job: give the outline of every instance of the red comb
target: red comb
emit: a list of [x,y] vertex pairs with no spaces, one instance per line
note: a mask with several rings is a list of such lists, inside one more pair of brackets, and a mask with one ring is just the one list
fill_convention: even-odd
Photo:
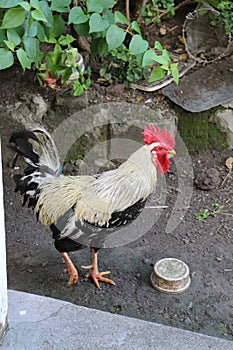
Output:
[[163,128],[161,131],[159,128],[155,128],[153,124],[148,124],[148,127],[145,127],[143,133],[142,131],[143,140],[145,144],[150,144],[154,142],[158,142],[162,145],[164,145],[168,150],[173,149],[175,145],[175,141],[172,135],[165,130],[167,129]]

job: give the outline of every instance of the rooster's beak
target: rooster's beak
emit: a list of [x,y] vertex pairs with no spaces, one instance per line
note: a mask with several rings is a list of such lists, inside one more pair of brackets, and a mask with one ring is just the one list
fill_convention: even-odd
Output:
[[176,153],[174,149],[173,149],[169,151],[168,152],[168,158],[172,158],[175,154],[176,156]]

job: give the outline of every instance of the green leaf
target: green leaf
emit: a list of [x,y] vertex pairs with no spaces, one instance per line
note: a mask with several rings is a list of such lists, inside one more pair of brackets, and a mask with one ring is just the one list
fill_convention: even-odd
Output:
[[101,13],[103,11],[104,7],[103,8],[102,4],[100,0],[88,0],[86,1],[88,12]]
[[45,24],[51,26],[52,14],[51,10],[48,5],[47,2],[48,1],[42,0],[43,1],[35,0],[30,0],[30,3],[33,8],[35,8],[36,9],[31,12],[32,17],[37,20],[40,20],[47,23]]
[[164,76],[165,75],[165,71],[163,70],[161,66],[157,66],[155,67],[154,67],[152,71],[149,79],[148,82],[151,83],[155,81],[161,80]]
[[39,10],[34,10],[32,11],[31,12],[31,16],[36,20],[40,21],[47,22],[47,20],[43,13],[44,12],[42,12]]
[[92,41],[90,47],[92,57],[100,56],[101,57],[105,55],[108,51],[108,46],[105,39],[105,38],[100,37],[102,38],[97,38],[93,40]]
[[63,53],[63,49],[62,48],[57,42],[54,47],[54,53]]
[[87,89],[91,86],[91,81],[90,77],[88,77],[85,82],[86,83],[83,83],[84,88]]
[[0,8],[9,8],[17,6],[21,1],[22,0],[1,0],[0,4]]
[[179,76],[178,63],[171,63],[170,66],[171,72],[174,80],[177,85],[178,85],[179,80]]
[[64,71],[62,75],[62,77],[61,82],[64,83],[68,80],[73,71],[72,68],[73,67],[67,67]]
[[129,50],[130,54],[135,55],[142,53],[146,51],[148,47],[148,42],[141,37],[140,35],[136,34],[132,37],[130,44],[129,45]]
[[142,66],[142,62],[144,54],[145,53],[142,53],[135,55],[136,61],[138,66],[142,68],[144,68]]
[[103,7],[103,9],[109,9],[113,7],[115,5],[116,1],[114,0],[101,0],[101,3]]
[[33,19],[33,21],[29,27],[28,26],[28,30],[27,32],[28,36],[33,37],[35,37],[37,34],[38,30],[38,26],[39,22],[38,21],[34,21]]
[[71,23],[75,24],[79,24],[87,22],[89,19],[89,15],[86,15],[80,6],[78,7],[76,6],[72,8],[69,14],[68,24],[72,24]]
[[155,41],[154,46],[154,48],[162,52],[163,51],[163,47],[159,41]]
[[19,35],[15,30],[16,29],[8,29],[7,32],[7,36],[8,40],[13,42],[15,45],[15,46],[19,45],[21,41],[21,37]]
[[46,37],[45,42],[52,44],[56,44],[57,42],[57,40],[53,37],[49,38],[51,39],[47,39]]
[[25,11],[29,12],[31,8],[30,4],[28,2],[24,1],[20,2],[19,2],[18,6],[19,4]]
[[5,69],[13,65],[14,61],[14,57],[11,51],[8,50],[4,48],[0,48],[0,70]]
[[76,67],[77,65],[78,52],[77,48],[73,48],[65,50],[64,55],[65,64],[70,66],[72,67]]
[[55,38],[62,34],[64,31],[65,27],[65,23],[61,15],[54,15],[53,18],[53,23],[52,32]]
[[145,67],[149,65],[154,62],[155,62],[155,59],[157,56],[153,50],[150,49],[148,50],[144,53],[142,63],[142,67]]
[[140,35],[141,35],[141,31],[137,22],[138,21],[133,21],[131,25],[131,29],[138,33]]
[[25,13],[24,9],[20,8],[11,8],[13,9],[9,9],[5,14],[3,18],[3,20],[1,28],[2,29],[14,28],[19,26],[23,24],[25,20]]
[[73,95],[76,96],[80,96],[84,90],[83,86],[82,85],[79,81],[78,79],[74,81],[74,91]]
[[89,22],[85,22],[87,23],[78,24],[74,24],[74,28],[77,33],[82,36],[86,36],[85,37],[89,35],[89,29],[90,31]]
[[90,23],[89,21],[90,29],[89,33],[100,32],[101,32],[108,28],[109,25],[107,21],[103,19],[102,18],[98,13],[93,13],[90,18]]
[[60,36],[58,40],[59,44],[63,46],[67,46],[73,42],[74,40],[75,42],[75,38],[72,36],[68,34],[66,36],[62,35]]
[[113,0],[88,0],[86,1],[88,12],[101,13],[105,10],[111,8],[115,5],[115,1]]
[[106,38],[99,38],[95,40],[99,40],[98,49],[98,55],[101,57],[105,55],[106,53],[107,55],[108,49],[108,45],[106,41]]
[[6,34],[6,30],[4,29],[0,29],[0,45],[1,47],[4,46],[4,40],[10,39],[8,38],[7,38]]
[[67,67],[65,64],[57,64],[56,66],[52,67],[51,71],[50,71],[53,77],[57,77],[58,78],[60,76],[62,76]]
[[106,39],[108,46],[109,51],[120,46],[124,41],[126,34],[126,32],[122,29],[115,25],[111,25],[108,29],[106,35]]
[[62,12],[69,12],[68,6],[69,6],[72,0],[52,0],[51,8],[53,11]]
[[[56,67],[56,66],[61,65],[62,52],[56,51],[58,52],[51,52],[53,51],[46,53],[46,63],[49,71],[54,73],[57,68]],[[63,68],[66,68],[65,64],[64,66],[63,64]]]
[[156,55],[156,58],[155,56],[154,61],[162,65],[167,65],[169,64],[169,60],[167,59],[168,58],[162,55]]
[[53,26],[51,27],[44,27],[46,37],[46,41],[50,42],[52,38],[53,42],[56,42],[55,38],[56,38],[64,32],[65,24],[64,20],[63,19],[60,14],[58,15],[54,15],[53,18]]
[[103,13],[102,18],[106,20],[109,24],[110,25],[115,23],[114,14],[113,15],[112,11],[108,10],[104,10]]
[[26,38],[25,38],[23,42],[25,51],[27,55],[27,57],[31,59],[31,61],[35,62],[37,65],[39,58],[39,40],[35,38],[28,37]]
[[43,13],[47,21],[46,26],[50,27],[53,26],[53,16],[52,11],[47,2],[48,1],[43,0],[41,1],[40,2],[42,10]]
[[128,20],[121,12],[117,11],[115,11],[114,14],[115,23],[117,23],[129,25],[129,21]]
[[166,57],[168,62],[172,62],[171,61],[168,51],[165,49],[163,49],[162,54],[163,57]]
[[36,21],[37,25],[37,36],[40,41],[40,42],[44,42],[46,38],[45,37],[45,31],[44,27],[41,23],[37,22]]
[[19,48],[16,52],[17,57],[24,71],[27,67],[29,69],[31,68],[31,64],[32,62],[27,56],[26,52],[21,48]]
[[30,3],[32,7],[40,11],[41,13],[42,10],[41,5],[39,1],[40,0],[30,0]]
[[15,45],[12,41],[4,40],[5,45],[12,51],[14,51],[15,47]]

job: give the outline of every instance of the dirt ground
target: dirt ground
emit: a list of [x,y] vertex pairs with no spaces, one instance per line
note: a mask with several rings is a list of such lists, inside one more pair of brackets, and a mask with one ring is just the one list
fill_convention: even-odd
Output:
[[[66,287],[67,276],[63,271],[63,265],[59,255],[54,248],[50,232],[40,224],[29,210],[21,207],[21,197],[13,192],[14,185],[8,164],[12,156],[6,145],[9,134],[17,128],[12,121],[1,116],[0,124],[4,163],[4,184],[7,250],[8,288],[65,300],[84,306],[151,321],[228,339],[233,340],[233,302],[232,295],[233,281],[232,277],[233,269],[232,249],[233,245],[233,200],[232,175],[221,185],[228,172],[224,161],[233,154],[228,150],[220,152],[212,149],[203,153],[202,150],[191,154],[192,162],[197,178],[202,171],[211,172],[214,167],[219,173],[220,178],[210,191],[206,191],[194,186],[190,206],[181,224],[170,234],[165,234],[165,228],[177,194],[177,174],[173,163],[166,177],[167,185],[167,208],[163,209],[160,217],[155,226],[141,238],[134,242],[122,247],[101,250],[99,254],[100,270],[111,270],[110,277],[115,281],[116,286],[101,284],[101,290],[97,289],[90,280],[84,278],[85,271],[80,266],[89,264],[90,258],[88,249],[70,254],[79,271],[79,280],[76,286]],[[172,295],[159,292],[153,289],[150,283],[150,277],[155,261],[165,257],[174,257],[182,260],[188,264],[191,274],[191,284],[188,290],[181,294]],[[27,72],[24,76],[17,67],[0,73],[0,105],[6,107],[18,101],[20,95],[28,91],[39,93],[51,101],[54,97],[57,91],[50,91],[37,86],[31,79],[32,75]],[[138,98],[143,103],[151,97],[155,105],[169,103],[159,92],[151,94],[129,90],[124,90],[122,86],[107,89],[95,83],[91,88],[94,94],[103,96],[107,100],[119,100],[131,102]],[[207,207],[210,211],[215,203],[224,206],[221,213],[209,216],[204,222],[197,220],[195,215]]]

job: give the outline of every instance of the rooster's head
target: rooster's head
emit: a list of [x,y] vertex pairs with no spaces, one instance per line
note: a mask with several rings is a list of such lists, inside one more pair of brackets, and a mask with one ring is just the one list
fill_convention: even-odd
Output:
[[159,128],[155,128],[153,124],[148,124],[148,126],[144,128],[144,130],[142,133],[144,144],[148,145],[148,148],[151,153],[152,162],[156,167],[158,173],[162,174],[167,172],[170,163],[169,158],[175,154],[174,148],[175,144],[174,137],[168,132],[167,132],[165,128],[161,130]]

